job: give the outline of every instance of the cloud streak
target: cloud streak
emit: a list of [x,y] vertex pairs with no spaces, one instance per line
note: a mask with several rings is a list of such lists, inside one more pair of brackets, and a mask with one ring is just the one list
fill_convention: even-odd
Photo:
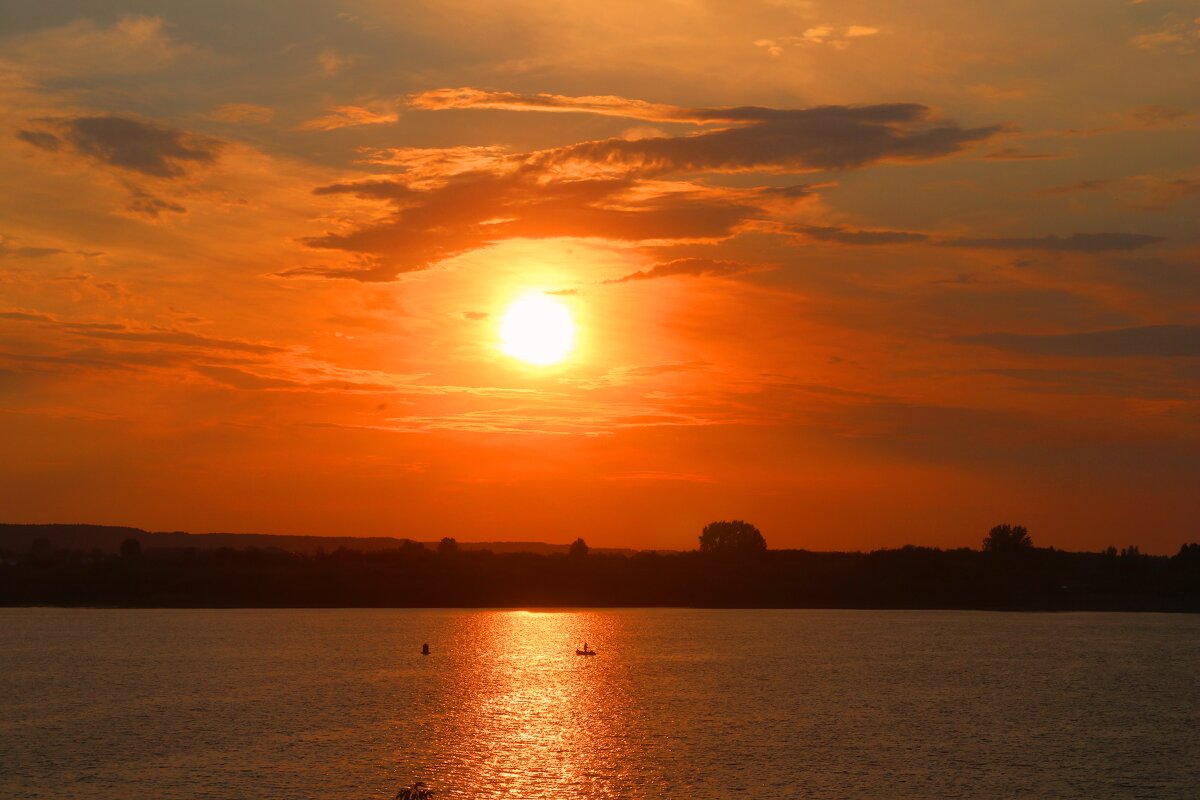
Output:
[[350,105],[332,107],[331,114],[307,121],[299,126],[301,130],[329,131],[349,127],[372,125],[389,124],[397,121],[400,117],[397,112],[388,110],[376,111],[363,107]]
[[1057,252],[1098,253],[1135,250],[1163,241],[1162,237],[1142,234],[1115,232],[1077,233],[1065,237],[1054,235],[1030,238],[1000,238],[970,237],[942,240],[938,244],[945,247],[956,247],[980,249],[1017,250],[1037,250]]
[[1041,356],[1084,357],[1135,357],[1200,358],[1200,326],[1188,325],[1158,325],[1150,326],[1065,334],[1041,334],[987,333],[958,337],[956,341],[963,344],[986,346],[1018,353]]
[[708,276],[721,277],[735,275],[761,268],[757,265],[740,261],[696,258],[682,258],[655,264],[648,269],[631,273],[618,278],[604,281],[607,284],[612,284],[655,279],[676,276]]

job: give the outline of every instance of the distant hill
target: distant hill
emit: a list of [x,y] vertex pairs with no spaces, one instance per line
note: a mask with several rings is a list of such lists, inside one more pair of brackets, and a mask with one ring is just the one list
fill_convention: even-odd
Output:
[[[153,532],[131,527],[79,524],[0,524],[0,551],[27,552],[35,539],[46,539],[55,549],[118,552],[121,542],[131,538],[138,540],[144,549],[160,549],[275,548],[290,552],[310,555],[322,550],[329,552],[342,548],[364,552],[374,552],[402,547],[407,541],[416,541],[428,548],[435,548],[437,543],[393,537],[319,536],[223,533]],[[490,550],[497,553],[524,552],[538,554],[566,553],[569,546],[540,542],[457,542],[460,550]],[[592,552],[631,555],[635,550],[615,548],[592,548]]]

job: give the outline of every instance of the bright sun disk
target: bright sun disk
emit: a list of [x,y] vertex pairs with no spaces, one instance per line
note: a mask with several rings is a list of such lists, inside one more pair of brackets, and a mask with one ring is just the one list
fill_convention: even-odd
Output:
[[564,359],[574,346],[576,328],[570,313],[564,304],[542,294],[529,294],[518,299],[508,306],[500,322],[501,350],[512,357],[536,365],[547,365],[556,363]]

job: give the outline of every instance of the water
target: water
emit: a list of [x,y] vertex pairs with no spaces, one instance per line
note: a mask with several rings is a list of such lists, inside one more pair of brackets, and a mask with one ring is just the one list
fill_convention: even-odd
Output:
[[[545,612],[428,610],[116,610],[0,609],[0,798],[391,798],[399,786],[422,779],[444,798],[1156,798],[1195,798],[1200,781],[1200,616],[928,612],[638,610]],[[594,659],[573,655],[584,640],[600,652]]]

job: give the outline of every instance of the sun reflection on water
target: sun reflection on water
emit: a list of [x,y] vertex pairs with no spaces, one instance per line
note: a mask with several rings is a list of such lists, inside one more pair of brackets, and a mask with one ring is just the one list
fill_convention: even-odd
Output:
[[[571,787],[572,795],[602,798],[628,796],[622,789],[623,762],[626,698],[612,660],[605,658],[607,645],[614,640],[611,616],[575,611],[551,612],[500,611],[472,615],[458,648],[447,655],[456,658],[474,658],[469,669],[458,670],[462,702],[447,728],[452,740],[440,742],[455,760],[450,772],[469,777],[473,797],[561,798],[563,787]],[[585,642],[601,653],[595,658],[578,657],[574,650]],[[446,795],[457,796],[454,774],[447,774]]]

